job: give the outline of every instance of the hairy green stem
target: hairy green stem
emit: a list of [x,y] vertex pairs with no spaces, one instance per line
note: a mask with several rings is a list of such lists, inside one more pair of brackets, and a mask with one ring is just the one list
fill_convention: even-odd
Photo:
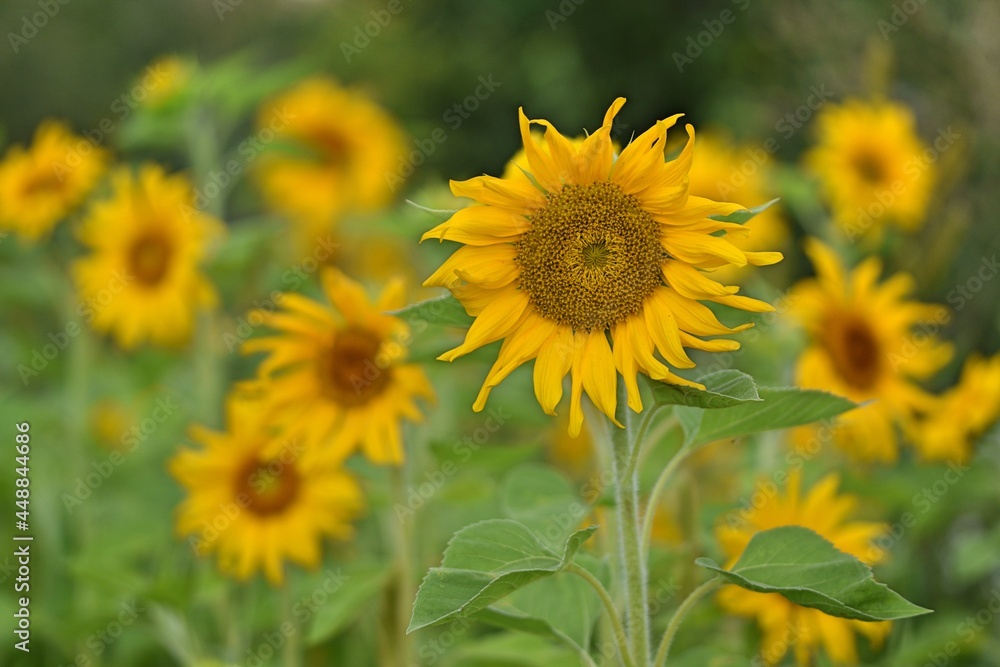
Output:
[[637,667],[630,652],[628,640],[615,604],[610,595],[601,582],[589,571],[575,563],[571,563],[566,569],[566,571],[577,575],[584,579],[597,593],[611,622],[622,661],[628,667]]
[[620,420],[626,428],[616,429],[612,436],[613,452],[611,463],[615,484],[619,545],[625,584],[626,615],[631,654],[637,665],[644,667],[649,664],[650,636],[648,605],[647,576],[644,553],[640,548],[639,497],[638,478],[636,468],[638,443],[632,439],[633,427],[633,414],[628,405],[624,386],[620,384],[618,400]]
[[287,623],[292,625],[292,632],[285,639],[285,643],[282,650],[282,664],[286,667],[298,667],[302,664],[301,653],[301,639],[300,634],[302,630],[295,621],[295,617],[292,611],[292,603],[291,584],[286,580],[280,588],[280,598],[282,614],[282,624]]
[[689,594],[687,598],[683,601],[674,614],[669,623],[659,646],[653,667],[664,667],[673,641],[683,620],[696,603],[720,583],[720,579],[716,577],[701,585]]
[[[406,631],[412,611],[412,607],[416,596],[416,589],[413,573],[413,545],[414,535],[412,518],[404,516],[393,517],[389,516],[389,520],[394,527],[393,532],[396,544],[398,586],[396,591],[395,634],[394,640],[397,644],[397,658],[400,665],[416,664],[415,652],[412,638]],[[407,482],[407,463],[405,462],[391,468],[392,485],[396,503],[406,504]]]
[[688,452],[679,451],[673,457],[668,464],[661,472],[649,496],[643,521],[642,536],[642,546],[645,552],[649,550],[653,525],[656,511],[659,505],[660,499],[670,480],[683,461],[686,459]]

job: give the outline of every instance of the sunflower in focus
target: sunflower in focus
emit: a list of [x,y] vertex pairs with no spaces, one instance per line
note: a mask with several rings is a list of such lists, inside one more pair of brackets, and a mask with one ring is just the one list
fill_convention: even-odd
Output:
[[106,152],[83,137],[73,134],[67,126],[57,121],[46,121],[37,128],[32,145],[27,149],[17,145],[9,149],[0,164],[0,229],[14,231],[27,241],[34,242],[49,234],[56,224],[80,205],[106,171],[108,156]]
[[[806,251],[816,269],[816,277],[803,280],[793,287],[789,297],[791,312],[809,335],[809,344],[798,360],[796,370],[797,383],[804,388],[819,389],[846,397],[859,403],[872,401],[839,417],[834,432],[835,441],[852,456],[863,461],[894,462],[899,454],[895,425],[906,429],[916,414],[929,411],[934,406],[933,397],[915,384],[941,369],[952,356],[951,346],[938,340],[926,327],[929,321],[936,330],[948,317],[944,307],[905,300],[914,287],[910,275],[899,273],[879,284],[881,261],[871,256],[848,274],[833,250],[813,238],[806,242]],[[807,434],[818,427],[797,429],[797,435]]]
[[93,252],[74,264],[73,272],[84,315],[96,330],[112,334],[120,346],[130,350],[143,341],[170,346],[182,345],[190,339],[198,309],[215,306],[215,291],[200,269],[210,243],[223,235],[224,227],[220,221],[195,209],[192,183],[184,176],[167,174],[158,165],[144,165],[136,175],[124,167],[112,175],[112,196],[92,206],[79,231],[79,240]]
[[852,242],[873,228],[876,238],[888,223],[910,232],[922,224],[936,179],[936,173],[931,162],[923,157],[926,147],[917,134],[915,119],[910,109],[897,103],[851,100],[839,105],[827,105],[817,116],[818,144],[806,154],[806,164],[820,179],[824,194],[830,205],[835,219]]
[[[779,594],[754,592],[729,584],[720,590],[717,597],[720,606],[728,613],[756,619],[762,633],[760,656],[768,666],[778,664],[790,649],[799,667],[817,664],[815,657],[821,647],[834,665],[854,665],[858,662],[855,632],[865,636],[878,648],[892,627],[890,622],[865,622],[829,616],[818,610],[799,606]],[[727,558],[726,568],[732,568],[756,532],[794,524],[808,528],[830,541],[838,550],[852,555],[869,565],[875,564],[884,552],[870,548],[870,543],[885,533],[884,524],[847,520],[857,503],[855,496],[838,493],[839,479],[835,474],[824,477],[803,496],[799,470],[789,475],[784,493],[771,496],[749,518],[720,523],[716,529],[716,537]]]
[[[492,342],[505,339],[473,408],[482,411],[491,390],[522,363],[534,359],[534,393],[544,411],[552,415],[561,399],[563,377],[572,374],[568,432],[576,436],[583,424],[581,401],[584,390],[604,413],[615,420],[617,375],[623,375],[631,410],[643,410],[636,375],[640,371],[658,380],[699,387],[669,369],[694,367],[684,348],[718,351],[738,348],[732,340],[705,340],[699,337],[730,334],[750,326],[729,327],[720,323],[702,299],[758,313],[772,309],[768,304],[737,294],[738,287],[719,284],[703,271],[722,267],[771,264],[781,260],[781,253],[742,251],[722,236],[726,233],[747,234],[743,226],[709,217],[729,215],[745,207],[688,195],[688,176],[694,148],[694,129],[687,125],[688,141],[677,158],[665,163],[666,133],[680,115],[661,121],[634,140],[616,157],[610,136],[613,120],[625,101],[619,97],[608,111],[601,127],[576,146],[545,120],[529,121],[521,110],[519,114],[527,177],[500,178],[483,176],[451,184],[453,195],[477,201],[422,236],[464,244],[424,284],[447,287],[475,319],[462,345],[439,357],[448,362]],[[545,127],[543,150],[530,134],[531,123]]]
[[263,142],[272,131],[276,143],[260,158],[258,176],[264,196],[271,207],[288,216],[300,226],[300,233],[313,236],[329,230],[343,212],[371,212],[385,206],[393,196],[393,175],[398,176],[399,162],[404,151],[403,134],[393,118],[361,92],[340,87],[329,79],[315,78],[303,82],[263,105],[258,115],[258,135]]
[[1000,354],[987,359],[977,356],[971,357],[965,361],[958,384],[935,399],[933,408],[920,416],[910,430],[910,438],[922,460],[930,461],[965,463],[971,458],[974,444],[1000,417]]
[[363,504],[360,486],[329,453],[304,457],[304,444],[286,438],[276,450],[256,396],[235,394],[227,400],[227,430],[221,433],[199,426],[191,427],[191,437],[202,447],[180,451],[169,464],[170,472],[189,494],[176,511],[176,531],[180,537],[187,537],[197,556],[217,554],[220,570],[244,581],[261,569],[273,586],[283,582],[283,560],[314,568],[320,561],[320,540],[326,536],[342,539],[352,535],[351,521],[360,513]]
[[[697,151],[693,158],[689,175],[689,192],[693,195],[707,198],[734,199],[741,202],[763,203],[773,198],[768,192],[767,184],[772,166],[770,155],[762,149],[735,145],[719,134],[702,133],[699,137]],[[788,227],[777,206],[771,206],[744,224],[749,236],[733,236],[732,243],[743,251],[758,251],[784,247],[788,238]],[[717,281],[734,280],[747,272],[745,268],[720,268],[712,275]]]
[[373,463],[399,465],[404,458],[400,420],[421,421],[423,417],[414,400],[418,398],[434,399],[433,389],[420,366],[404,363],[409,332],[405,322],[383,312],[404,306],[404,286],[401,280],[391,281],[373,304],[361,286],[335,269],[329,267],[322,272],[322,285],[334,308],[293,293],[282,295],[279,312],[261,312],[265,324],[280,333],[247,341],[242,348],[245,353],[264,352],[268,355],[259,368],[259,379],[250,383],[268,394],[265,409],[271,422],[279,426],[288,437],[302,438],[309,446],[331,452],[341,460],[360,448]]

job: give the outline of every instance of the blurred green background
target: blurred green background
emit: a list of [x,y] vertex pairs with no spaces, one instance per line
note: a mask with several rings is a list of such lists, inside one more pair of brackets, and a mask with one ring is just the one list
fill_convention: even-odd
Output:
[[[961,139],[940,161],[941,180],[924,227],[912,237],[898,239],[886,268],[914,273],[920,299],[945,303],[983,259],[1000,253],[1000,228],[995,215],[1000,166],[1000,2],[738,1],[609,3],[596,0],[399,1],[402,9],[366,43],[354,41],[376,15],[383,17],[389,2],[178,0],[169,2],[9,0],[0,5],[4,42],[0,47],[0,123],[4,143],[27,143],[40,119],[59,116],[82,132],[119,115],[115,101],[130,90],[149,62],[172,52],[209,64],[236,59],[247,72],[287,77],[319,72],[362,87],[400,120],[413,140],[424,140],[439,126],[448,136],[407,183],[410,194],[448,179],[499,172],[520,144],[515,111],[522,105],[530,117],[549,119],[568,135],[597,126],[611,100],[620,95],[629,98],[615,131],[623,143],[658,119],[682,111],[697,128],[723,128],[750,147],[777,139],[776,161],[795,164],[815,136],[809,123],[788,134],[782,122],[822,86],[835,98],[886,96],[912,107],[925,142],[951,127]],[[139,359],[116,357],[101,385],[111,393],[135,394],[134,415],[143,416],[164,396],[176,396],[183,416],[156,433],[157,449],[143,448],[129,466],[146,467],[155,484],[143,476],[116,475],[112,494],[89,510],[89,530],[115,523],[115,533],[80,552],[79,535],[45,534],[50,555],[36,562],[37,572],[63,573],[45,582],[50,618],[66,625],[66,645],[48,644],[41,661],[9,663],[55,665],[117,614],[119,601],[76,598],[71,579],[113,579],[86,592],[139,590],[160,602],[215,599],[220,583],[202,570],[196,578],[175,553],[151,559],[148,545],[171,541],[167,518],[179,493],[160,466],[191,418],[217,422],[211,410],[180,390],[198,381],[188,370],[166,371],[176,359],[156,352]],[[943,613],[895,638],[902,665],[923,666],[929,651],[950,637],[965,614],[982,608],[1000,581],[995,437],[982,466],[901,541],[882,578],[921,603],[936,602]],[[79,432],[86,416],[61,412],[62,369],[22,392],[15,366],[39,344],[38,337],[6,332],[0,338],[4,403],[0,412],[7,425],[29,410],[38,420]],[[959,348],[954,363],[935,382],[939,388],[953,382],[961,359],[972,349],[994,354],[1000,346],[1000,280],[987,281],[943,333]],[[854,478],[845,485],[857,493],[882,494],[868,513],[891,520],[909,507],[913,493],[938,480],[940,470],[907,468]],[[171,664],[184,658],[153,646],[186,645],[178,619],[154,610],[118,648],[124,664]],[[773,185],[797,238],[821,230],[826,220],[795,170],[779,169]],[[949,664],[999,665],[999,622],[976,640],[980,655]],[[448,112],[475,92],[482,77],[500,83],[456,129]],[[25,44],[11,39],[43,5],[59,9]],[[38,472],[38,486],[75,479],[71,467],[53,450],[54,468]],[[482,478],[497,477],[524,452],[513,449],[483,464]],[[791,245],[780,283],[810,271],[797,245]],[[770,347],[747,357],[771,381],[787,381],[787,366],[766,369]],[[470,517],[444,519],[426,553],[433,560],[448,533]],[[16,294],[12,243],[0,249],[5,288]],[[398,216],[408,240],[428,226],[426,218],[407,210]],[[45,491],[37,509],[55,516],[64,510],[58,492]],[[532,405],[519,441],[533,444],[541,421]],[[166,377],[167,392],[144,389],[123,378]],[[4,309],[2,326],[28,326],[26,309]],[[497,389],[500,399],[514,404],[529,388],[523,383]],[[147,156],[182,167],[180,154],[144,147]],[[63,321],[56,303],[52,313],[35,331],[58,331]],[[448,443],[452,423],[438,422],[429,438]],[[140,563],[117,578],[106,571],[109,563]],[[441,403],[465,403],[459,388],[441,392]],[[253,118],[244,114],[233,135],[250,134]],[[482,498],[475,511],[491,515],[491,501]],[[0,657],[15,662],[6,639]],[[9,579],[4,578],[4,605],[9,605]],[[459,481],[471,488],[483,481],[479,477]]]

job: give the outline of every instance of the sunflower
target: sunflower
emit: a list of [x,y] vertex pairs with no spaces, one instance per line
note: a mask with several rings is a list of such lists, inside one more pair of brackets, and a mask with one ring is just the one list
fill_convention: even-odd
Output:
[[[870,565],[882,557],[883,551],[870,548],[870,542],[885,534],[885,525],[878,523],[846,520],[858,502],[854,496],[838,493],[839,480],[835,473],[824,477],[803,496],[800,492],[801,480],[799,471],[789,474],[784,494],[776,493],[751,514],[719,524],[716,529],[716,537],[727,558],[727,569],[737,561],[753,535],[760,531],[791,525],[804,526],[824,537],[840,550],[856,557]],[[800,667],[816,664],[815,657],[821,646],[832,663],[839,665],[857,665],[857,651],[853,630],[868,637],[878,647],[892,627],[890,622],[870,623],[833,617],[814,609],[798,606],[778,594],[756,593],[731,585],[720,590],[717,599],[721,607],[729,613],[756,619],[762,632],[760,657],[769,665],[777,664],[791,648]]]
[[63,123],[47,120],[37,128],[32,145],[27,150],[20,146],[13,146],[0,162],[0,229],[12,230],[28,241],[33,242],[48,234],[56,224],[74,210],[94,187],[105,171],[108,157],[106,152],[81,136],[75,135]]
[[[504,338],[497,361],[489,373],[473,408],[481,411],[492,388],[523,362],[534,359],[534,393],[544,411],[552,415],[562,396],[562,380],[572,373],[569,433],[579,434],[583,421],[581,401],[583,391],[613,420],[616,409],[617,373],[622,373],[631,410],[643,410],[636,375],[639,370],[657,380],[702,387],[673,373],[667,364],[680,368],[694,367],[684,348],[714,351],[737,349],[732,340],[704,340],[698,337],[733,333],[751,325],[730,328],[721,324],[701,299],[756,312],[772,310],[768,304],[736,294],[739,288],[720,285],[701,271],[732,265],[769,264],[781,260],[781,253],[742,251],[722,236],[729,231],[746,232],[741,225],[709,218],[731,214],[745,207],[688,195],[687,181],[694,145],[694,129],[687,125],[688,141],[676,160],[664,162],[665,135],[680,115],[663,120],[631,142],[616,159],[610,135],[613,119],[625,101],[620,97],[609,109],[600,128],[576,146],[545,120],[529,121],[520,110],[520,128],[529,178],[479,177],[451,184],[452,194],[478,201],[422,236],[464,243],[424,284],[448,287],[475,319],[463,344],[438,358],[450,361],[487,344]],[[531,122],[545,127],[545,151],[530,137]]]
[[[773,198],[767,190],[772,164],[769,154],[760,148],[735,145],[720,133],[702,133],[699,137],[697,151],[693,158],[689,175],[689,194],[701,197],[727,199],[731,197],[742,202],[762,203]],[[731,242],[743,251],[756,251],[783,247],[788,240],[788,228],[778,206],[771,206],[744,224],[751,234],[744,237],[734,236]],[[734,280],[746,274],[747,268],[719,268],[713,276],[717,281]]]
[[806,165],[820,178],[823,191],[832,209],[835,219],[852,241],[873,228],[878,235],[886,224],[893,224],[910,232],[922,223],[934,186],[936,175],[931,161],[923,157],[926,147],[917,134],[915,119],[908,107],[890,102],[866,102],[851,99],[840,106],[828,105],[817,116],[818,144],[806,154]]
[[301,233],[314,236],[329,229],[344,212],[365,212],[379,209],[391,200],[393,190],[390,176],[396,174],[404,148],[402,131],[388,114],[362,93],[341,87],[324,77],[306,81],[264,104],[258,115],[258,136],[265,142],[269,136],[277,138],[274,148],[260,158],[258,174],[264,196],[272,208],[288,216],[301,226]]
[[160,58],[151,63],[146,69],[139,85],[144,88],[146,94],[142,104],[150,108],[160,108],[178,97],[191,80],[194,68],[191,62],[176,55],[168,55]]
[[281,332],[277,335],[248,340],[242,348],[245,353],[267,352],[255,384],[268,394],[266,410],[270,419],[291,437],[302,437],[309,445],[331,451],[342,460],[359,448],[376,464],[400,464],[403,459],[400,419],[420,421],[423,415],[414,402],[414,398],[434,399],[433,389],[420,366],[404,363],[409,333],[406,323],[383,312],[403,306],[404,284],[399,280],[391,281],[373,305],[362,287],[334,268],[326,268],[321,275],[323,287],[334,309],[294,293],[283,294],[278,312],[259,313],[265,324]]
[[806,251],[818,272],[816,277],[803,280],[794,286],[789,295],[790,310],[809,336],[809,345],[798,359],[796,371],[797,382],[801,387],[825,390],[861,403],[872,402],[853,410],[839,418],[833,437],[848,453],[861,460],[891,462],[897,459],[898,445],[894,424],[906,428],[916,414],[932,409],[933,397],[914,384],[940,370],[951,357],[951,346],[938,340],[933,332],[947,317],[947,311],[941,306],[919,303],[904,299],[914,286],[911,277],[900,272],[880,284],[881,261],[871,256],[848,274],[833,250],[813,238],[806,242]]
[[191,181],[180,175],[168,176],[158,165],[144,165],[136,175],[124,167],[112,175],[112,197],[93,205],[79,231],[80,241],[92,250],[91,254],[75,263],[73,270],[84,313],[95,329],[112,334],[122,348],[131,349],[144,340],[163,345],[181,345],[191,337],[197,308],[214,306],[215,291],[199,269],[209,243],[222,235],[224,228],[220,221],[194,209]]
[[926,461],[945,461],[964,463],[971,459],[974,442],[1000,418],[1000,354],[988,359],[977,356],[971,357],[965,361],[958,384],[935,399],[933,408],[924,414],[912,425],[910,438],[922,459]]
[[362,492],[356,480],[342,469],[335,457],[325,454],[306,456],[303,443],[285,439],[276,450],[257,396],[237,394],[227,400],[227,431],[219,432],[195,425],[190,430],[191,438],[202,445],[199,449],[182,449],[168,464],[172,475],[189,493],[177,510],[176,530],[180,538],[187,537],[197,556],[217,554],[219,569],[244,581],[261,569],[273,586],[283,582],[282,562],[286,560],[314,568],[320,561],[320,541],[324,535],[344,539],[352,534],[351,522],[362,508]]

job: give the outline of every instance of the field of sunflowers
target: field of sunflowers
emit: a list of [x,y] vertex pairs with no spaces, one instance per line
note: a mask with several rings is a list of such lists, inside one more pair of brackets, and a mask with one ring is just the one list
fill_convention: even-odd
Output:
[[16,0],[0,5],[0,444],[0,664],[15,667],[1000,667],[1000,230],[994,213],[1000,166],[1000,3],[912,0],[643,2],[612,4],[588,0],[362,0],[181,0],[159,3]]

